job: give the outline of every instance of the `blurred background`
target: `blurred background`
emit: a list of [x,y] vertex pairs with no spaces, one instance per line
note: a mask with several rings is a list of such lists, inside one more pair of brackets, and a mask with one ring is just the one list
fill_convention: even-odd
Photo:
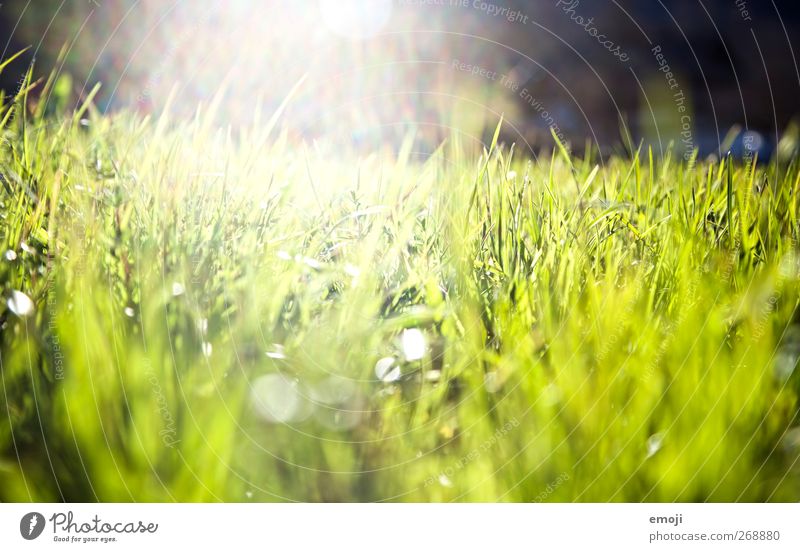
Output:
[[800,76],[796,54],[800,8],[795,0],[394,0],[311,0],[300,2],[261,0],[13,0],[0,5],[0,35],[4,59],[26,47],[31,48],[0,75],[0,87],[9,95],[18,90],[20,78],[32,61],[39,77],[59,70],[61,101],[79,102],[97,82],[103,83],[97,102],[102,111],[132,109],[143,113],[160,112],[173,90],[172,112],[191,117],[200,101],[207,104],[222,87],[219,122],[237,124],[251,122],[260,109],[265,121],[305,74],[285,116],[288,128],[299,138],[370,149],[394,142],[414,127],[422,149],[431,148],[454,131],[477,144],[505,114],[504,138],[535,150],[552,145],[551,129],[578,150],[589,140],[609,151],[625,147],[623,124],[635,142],[641,140],[664,152],[671,143],[678,154],[687,157],[695,147],[707,155],[728,147],[740,154],[756,151],[768,156],[799,112]]

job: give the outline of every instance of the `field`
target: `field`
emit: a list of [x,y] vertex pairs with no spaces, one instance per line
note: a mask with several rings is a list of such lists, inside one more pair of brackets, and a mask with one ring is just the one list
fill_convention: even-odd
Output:
[[483,148],[455,134],[431,154],[419,155],[412,134],[398,150],[359,152],[292,139],[276,115],[256,117],[249,129],[216,128],[213,103],[188,122],[126,113],[101,115],[89,103],[73,114],[49,112],[22,92],[0,110],[0,248],[0,369],[0,501],[795,501],[800,499],[798,392],[800,259],[798,252],[798,162],[683,158],[642,147],[627,156],[574,155],[556,139],[552,153],[537,156],[504,143],[491,128]]

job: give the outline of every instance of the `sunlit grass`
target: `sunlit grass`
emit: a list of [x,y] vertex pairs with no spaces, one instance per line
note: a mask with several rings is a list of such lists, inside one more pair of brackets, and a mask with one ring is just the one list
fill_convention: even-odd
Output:
[[413,135],[397,153],[358,154],[295,144],[271,122],[236,132],[215,127],[212,108],[185,122],[82,111],[68,118],[22,107],[25,93],[4,108],[0,159],[2,326],[0,337],[0,500],[393,500],[414,501],[797,500],[800,496],[797,363],[800,338],[795,312],[798,300],[798,165],[704,160],[687,162],[641,150],[630,159],[571,156],[564,148],[538,160],[495,142],[476,150],[455,136],[425,160],[414,154]]

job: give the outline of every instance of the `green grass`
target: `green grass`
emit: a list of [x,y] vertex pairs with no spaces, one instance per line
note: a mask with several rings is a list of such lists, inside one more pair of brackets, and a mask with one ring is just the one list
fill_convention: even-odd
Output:
[[[25,93],[0,111],[0,247],[11,252],[0,259],[0,370],[0,500],[205,501],[213,500],[404,501],[773,501],[800,500],[797,358],[800,353],[798,317],[798,163],[756,165],[710,160],[688,163],[642,150],[631,159],[570,156],[564,148],[538,160],[495,142],[478,152],[455,136],[425,160],[413,153],[413,137],[395,154],[342,152],[340,148],[296,144],[272,122],[237,131],[215,128],[213,108],[189,122],[122,114],[102,116],[90,109],[72,116],[45,115],[43,106],[22,110]],[[293,404],[306,396],[303,421],[271,423],[258,414],[271,404]],[[384,357],[395,357],[402,376],[391,384],[375,378],[375,364]],[[422,359],[404,360],[402,342],[418,339],[421,330],[426,347]],[[259,382],[271,382],[280,388],[258,403]],[[35,303],[26,317],[23,301],[7,303],[17,290]]]

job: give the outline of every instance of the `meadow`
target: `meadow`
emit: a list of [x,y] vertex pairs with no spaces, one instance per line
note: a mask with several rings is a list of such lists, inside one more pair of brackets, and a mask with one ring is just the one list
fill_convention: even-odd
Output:
[[491,128],[484,146],[455,133],[434,151],[420,155],[412,132],[400,148],[345,152],[340,144],[298,143],[280,122],[281,113],[256,115],[248,128],[217,127],[214,102],[190,120],[171,120],[168,114],[98,113],[90,99],[76,112],[56,111],[58,80],[49,80],[33,102],[28,82],[0,110],[0,371],[0,501],[795,501],[800,499],[799,377],[795,369],[800,355],[797,159],[689,158],[636,146],[626,155],[573,154],[555,136],[551,152],[532,152],[502,141]]

